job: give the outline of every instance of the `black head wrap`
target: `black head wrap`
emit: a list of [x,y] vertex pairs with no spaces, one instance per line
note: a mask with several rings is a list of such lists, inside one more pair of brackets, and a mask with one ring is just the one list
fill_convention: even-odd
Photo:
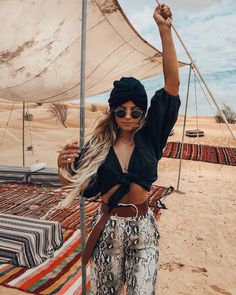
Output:
[[130,100],[134,102],[135,105],[145,112],[146,112],[147,108],[147,94],[144,87],[140,81],[132,77],[123,77],[119,80],[117,80],[113,82],[114,87],[111,92],[110,97],[108,101],[110,109],[112,110]]

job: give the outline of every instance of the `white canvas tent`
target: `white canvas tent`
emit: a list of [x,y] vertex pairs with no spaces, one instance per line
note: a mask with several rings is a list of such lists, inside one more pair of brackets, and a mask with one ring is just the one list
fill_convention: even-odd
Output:
[[[29,1],[13,0],[9,1],[0,1],[0,98],[15,101],[54,102],[78,98],[80,93],[80,55],[81,33],[81,0],[45,0]],[[162,73],[162,67],[161,52],[144,40],[131,25],[121,8],[117,0],[89,0],[88,4],[86,82],[85,96],[93,96],[110,90],[113,81],[123,76],[134,76],[140,79],[151,77]],[[180,66],[186,65],[180,62]],[[153,34],[157,34],[156,30]]]

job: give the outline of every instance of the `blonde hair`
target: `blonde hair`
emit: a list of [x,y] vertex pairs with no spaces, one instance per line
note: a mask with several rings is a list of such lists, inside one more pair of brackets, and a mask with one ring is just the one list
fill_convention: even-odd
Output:
[[[104,117],[99,120],[94,130],[90,135],[90,139],[85,144],[86,149],[84,153],[81,157],[80,162],[79,168],[76,172],[78,173],[73,177],[68,176],[68,171],[64,171],[67,175],[65,173],[61,173],[63,177],[74,183],[66,187],[66,189],[71,189],[70,193],[66,197],[59,205],[60,208],[66,207],[68,205],[78,196],[86,189],[90,181],[91,180],[96,177],[98,169],[105,160],[108,153],[111,147],[115,143],[119,133],[119,129],[115,121],[114,114],[110,112],[104,115]],[[142,116],[138,127],[133,134],[133,136],[139,130],[143,127],[145,120],[145,116]]]

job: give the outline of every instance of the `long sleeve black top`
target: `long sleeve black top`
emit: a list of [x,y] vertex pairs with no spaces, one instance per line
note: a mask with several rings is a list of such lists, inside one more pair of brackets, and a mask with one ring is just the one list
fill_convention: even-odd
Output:
[[[135,147],[131,156],[128,167],[128,172],[123,172],[119,161],[112,146],[111,147],[104,162],[99,168],[96,177],[91,180],[87,188],[83,193],[83,196],[88,198],[96,195],[99,193],[104,194],[117,184],[120,184],[120,186],[111,197],[108,204],[112,207],[116,207],[120,199],[129,191],[131,183],[136,183],[148,191],[149,191],[153,182],[158,178],[157,171],[158,162],[162,156],[163,150],[167,142],[168,137],[177,119],[180,105],[181,104],[179,96],[173,96],[166,92],[164,88],[162,88],[155,93],[151,100],[151,104],[147,113],[145,125],[134,135]],[[79,161],[83,153],[83,149],[81,154],[75,161],[74,165],[79,174]]]

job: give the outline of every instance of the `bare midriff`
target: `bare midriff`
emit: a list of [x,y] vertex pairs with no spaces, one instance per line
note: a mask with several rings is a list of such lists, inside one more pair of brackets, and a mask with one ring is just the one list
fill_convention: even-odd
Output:
[[[139,204],[144,203],[147,199],[147,194],[148,192],[139,185],[135,183],[132,183],[130,187],[130,191],[125,195],[124,195],[120,201],[120,203],[123,203],[128,204],[126,203]],[[114,192],[118,189],[120,185],[116,185],[105,194],[101,196],[102,200],[106,203],[108,203],[109,198],[111,197]]]

